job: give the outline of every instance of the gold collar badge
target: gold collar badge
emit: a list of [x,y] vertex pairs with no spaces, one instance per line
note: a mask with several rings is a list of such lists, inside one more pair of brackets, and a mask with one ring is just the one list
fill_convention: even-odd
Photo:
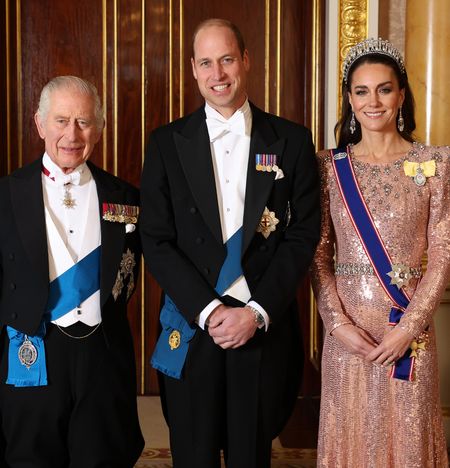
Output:
[[271,212],[266,206],[265,208],[260,221],[257,227],[256,231],[261,233],[266,239],[270,236],[270,234],[276,230],[276,226],[279,222],[275,215],[275,212]]

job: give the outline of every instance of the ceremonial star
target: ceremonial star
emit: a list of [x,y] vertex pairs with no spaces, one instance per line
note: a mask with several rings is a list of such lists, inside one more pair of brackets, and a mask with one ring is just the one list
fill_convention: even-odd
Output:
[[386,274],[391,278],[390,284],[396,285],[399,290],[404,286],[407,286],[411,278],[410,268],[402,264],[393,264],[392,267],[392,271]]
[[265,208],[258,226],[256,230],[262,234],[267,240],[270,234],[276,230],[276,226],[279,222],[275,215],[275,212],[271,212],[266,206]]

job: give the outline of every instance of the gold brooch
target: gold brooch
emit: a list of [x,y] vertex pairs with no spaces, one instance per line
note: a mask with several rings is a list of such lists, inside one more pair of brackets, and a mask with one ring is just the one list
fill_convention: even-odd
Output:
[[265,208],[260,221],[257,227],[256,231],[261,233],[267,240],[270,234],[276,230],[276,226],[279,222],[275,215],[275,212],[271,212],[266,206]]
[[173,330],[169,337],[168,342],[171,349],[172,350],[176,349],[180,346],[181,340],[181,336],[179,331],[177,330]]

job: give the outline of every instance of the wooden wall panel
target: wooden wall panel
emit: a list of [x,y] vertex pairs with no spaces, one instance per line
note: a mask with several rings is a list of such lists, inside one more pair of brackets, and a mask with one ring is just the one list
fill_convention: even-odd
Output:
[[[104,133],[91,158],[96,164],[138,186],[146,141],[151,130],[196,109],[203,102],[192,74],[190,61],[192,32],[199,21],[211,17],[225,17],[236,23],[243,33],[251,62],[249,97],[259,107],[311,127],[316,112],[323,116],[322,96],[315,96],[312,69],[319,70],[319,80],[323,72],[312,51],[319,17],[319,36],[324,33],[323,26],[325,0],[302,2],[295,0],[152,0],[79,0],[75,2],[57,2],[50,0],[5,0],[5,7],[0,13],[0,29],[4,31],[5,43],[0,59],[0,100],[6,116],[0,122],[0,144],[3,157],[0,161],[0,176],[39,157],[44,148],[35,128],[33,118],[41,88],[52,77],[63,74],[74,74],[92,81],[97,87],[104,106],[106,121]],[[139,393],[158,393],[157,375],[150,368],[149,361],[158,333],[158,318],[161,290],[152,276],[143,270],[138,290],[130,303],[129,316],[135,343]],[[309,285],[306,281],[299,289],[300,313],[305,332],[306,350],[310,345]],[[306,394],[317,394],[318,383],[317,362],[313,365],[307,362],[305,373],[308,383],[302,391]],[[317,142],[323,136],[320,122],[313,131]]]
[[7,2],[0,9],[0,28],[1,34],[0,47],[0,110],[0,141],[4,143],[3,152],[0,152],[0,176],[8,173],[8,156],[7,158],[9,144],[8,139],[8,130],[9,126],[8,121],[8,107],[9,107],[7,90],[9,86],[8,79],[6,71],[8,67],[9,53],[9,33],[6,20],[9,6]]

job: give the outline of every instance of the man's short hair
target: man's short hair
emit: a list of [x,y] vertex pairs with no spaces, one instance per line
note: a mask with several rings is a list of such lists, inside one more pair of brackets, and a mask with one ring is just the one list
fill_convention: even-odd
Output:
[[192,51],[191,53],[193,58],[195,57],[194,45],[195,41],[197,35],[200,30],[207,27],[212,26],[224,27],[230,29],[235,36],[242,58],[246,49],[243,37],[241,32],[237,26],[229,20],[217,18],[211,18],[205,20],[198,24],[193,34],[191,47]]
[[96,87],[90,82],[79,77],[67,75],[68,76],[59,76],[52,79],[44,86],[41,92],[38,109],[37,112],[41,119],[45,120],[48,114],[51,94],[56,90],[65,89],[74,89],[83,94],[90,96],[94,101],[94,109],[96,121],[96,124],[99,129],[103,129],[104,123],[104,116],[102,107]]

